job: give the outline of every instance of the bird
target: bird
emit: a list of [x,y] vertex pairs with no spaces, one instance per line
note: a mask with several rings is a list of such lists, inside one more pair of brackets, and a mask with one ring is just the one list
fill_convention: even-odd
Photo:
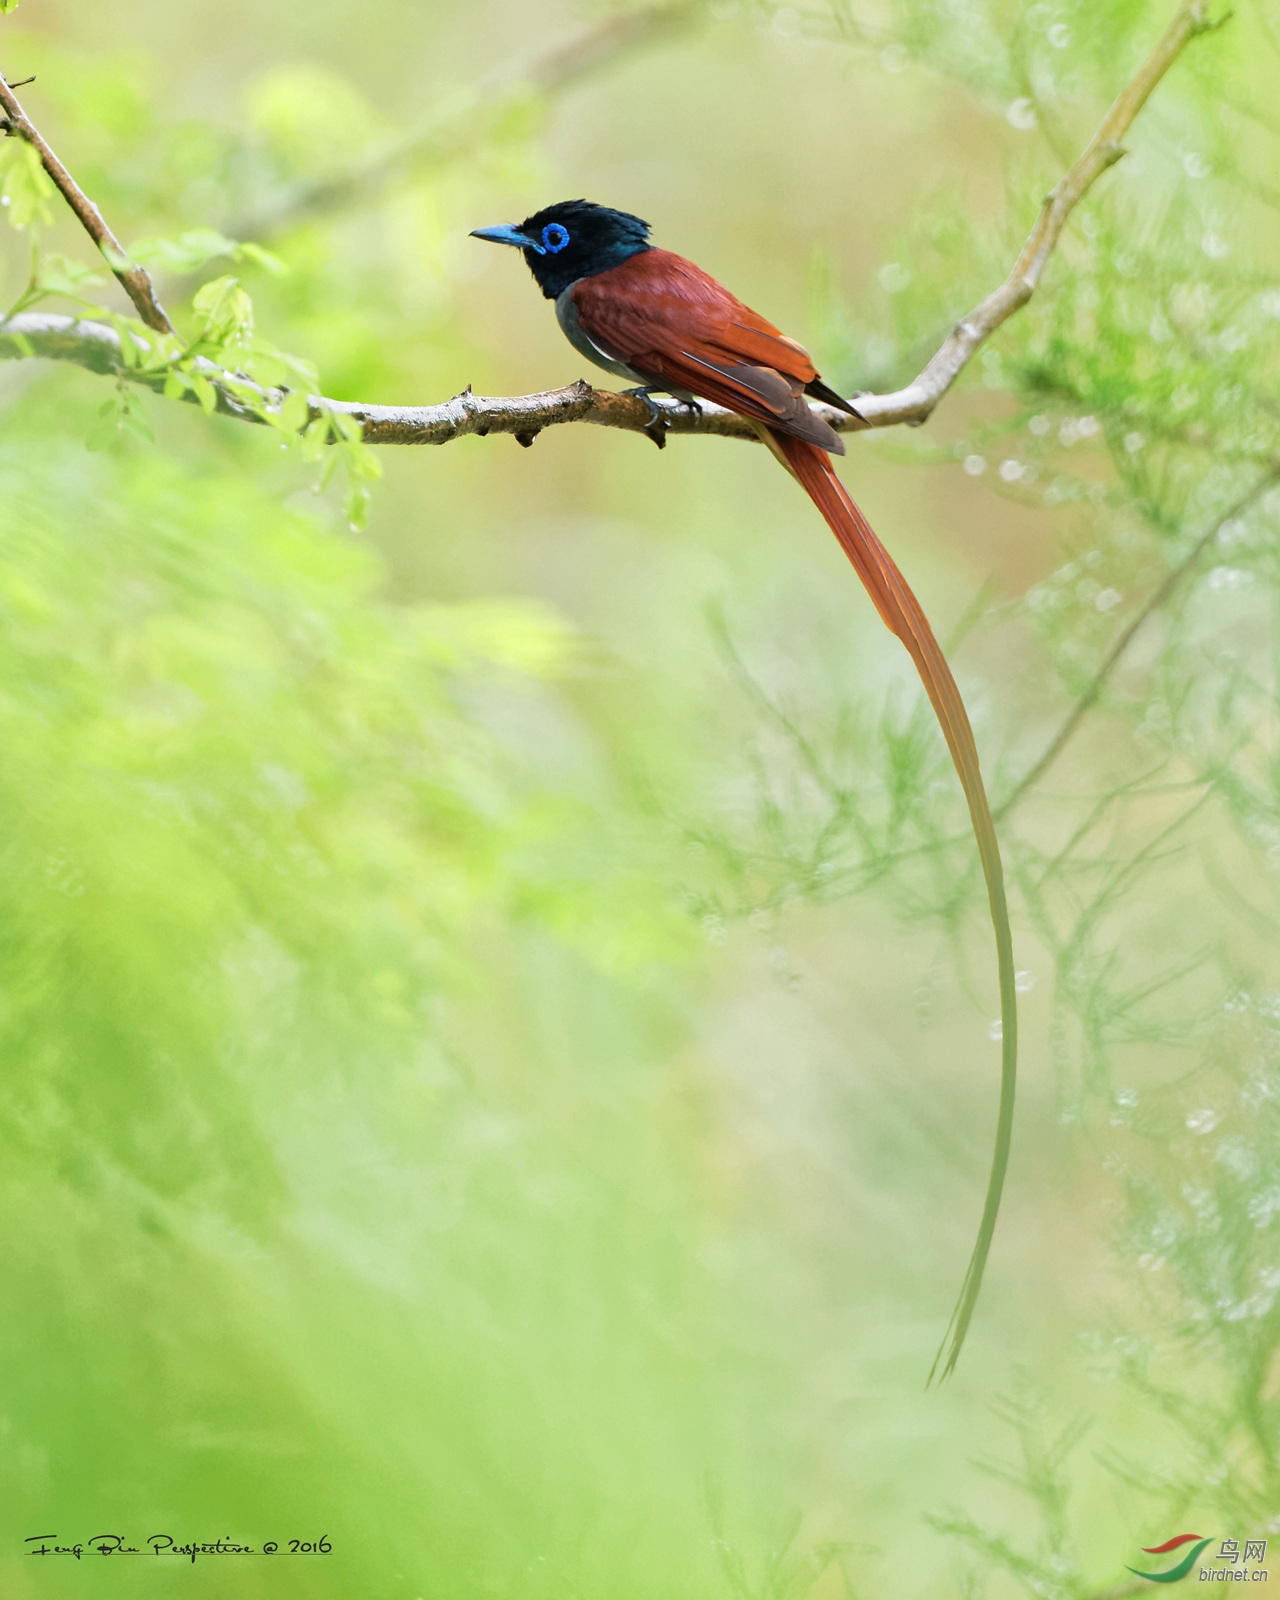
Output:
[[693,408],[708,400],[748,419],[768,448],[804,489],[835,535],[885,624],[907,649],[935,711],[967,803],[987,891],[996,949],[1001,1012],[1002,1067],[997,1127],[982,1216],[962,1286],[928,1379],[953,1372],[976,1306],[1000,1206],[1012,1138],[1017,1062],[1017,1020],[1015,970],[1001,856],[973,733],[960,692],[923,609],[895,562],[837,476],[831,457],[846,454],[842,435],[808,403],[815,399],[867,425],[854,404],[823,383],[808,352],[691,261],[650,243],[651,225],[633,214],[579,198],[544,207],[522,222],[477,228],[471,236],[520,249],[543,296],[553,301],[559,325],[574,349],[589,362],[629,381],[650,409],[650,432],[663,444],[663,417],[651,396],[662,391]]

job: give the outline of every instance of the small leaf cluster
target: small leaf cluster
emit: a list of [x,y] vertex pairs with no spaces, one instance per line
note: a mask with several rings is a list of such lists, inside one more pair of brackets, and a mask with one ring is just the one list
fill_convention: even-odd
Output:
[[[355,420],[314,402],[319,380],[314,365],[257,336],[252,299],[238,278],[226,274],[199,285],[191,299],[192,336],[187,339],[161,333],[106,309],[86,292],[104,286],[103,275],[58,253],[43,254],[33,236],[31,268],[27,285],[9,310],[11,317],[50,298],[67,298],[112,324],[119,338],[121,374],[115,393],[101,407],[86,442],[91,450],[107,449],[128,440],[155,442],[136,383],[152,388],[171,400],[191,399],[209,416],[222,406],[248,414],[301,445],[304,460],[321,464],[320,487],[326,487],[340,465],[346,477],[345,510],[351,526],[364,526],[371,485],[382,471]],[[172,272],[191,273],[222,257],[250,262],[278,275],[286,270],[279,257],[255,244],[235,241],[212,229],[197,227],[171,238],[157,235],[139,240],[130,255],[110,264],[123,271],[141,260]],[[0,146],[2,193],[9,222],[20,230],[48,220],[53,190],[33,146],[16,137]]]

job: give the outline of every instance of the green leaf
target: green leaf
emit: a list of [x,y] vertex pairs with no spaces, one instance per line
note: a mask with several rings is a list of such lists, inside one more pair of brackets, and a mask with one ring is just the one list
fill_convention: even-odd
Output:
[[202,338],[219,345],[243,344],[252,336],[253,310],[251,299],[234,277],[224,276],[202,286],[195,295],[192,303]]
[[240,364],[245,372],[266,387],[303,387],[310,392],[319,389],[318,373],[313,364],[279,349],[265,341],[255,339],[248,348],[248,352],[240,357]]
[[349,477],[369,481],[377,480],[382,474],[382,464],[374,452],[360,441],[342,443],[341,447]]
[[118,398],[112,397],[99,408],[98,418],[85,440],[86,449],[95,452],[106,451],[117,443],[119,434],[119,420],[121,408]]
[[182,344],[173,336],[149,330],[143,333],[139,330],[132,335],[139,347],[139,369],[146,372],[158,372],[172,365],[182,354]]
[[111,320],[119,336],[121,359],[125,367],[131,370],[138,368],[147,348],[136,337],[128,320],[118,316],[112,316]]
[[260,415],[265,415],[268,403],[268,399],[256,383],[240,378],[233,373],[227,372],[220,379],[223,389],[246,407]]
[[196,271],[210,260],[222,257],[236,258],[242,248],[236,242],[210,227],[199,227],[186,231],[174,238],[152,235],[139,240],[133,246],[133,258],[145,265],[176,273],[190,273]]
[[0,207],[4,208],[13,227],[23,230],[33,222],[48,224],[52,218],[51,202],[55,193],[54,186],[44,171],[38,152],[22,137],[10,137],[0,143]]
[[173,237],[147,236],[135,242],[132,251],[133,259],[149,267],[182,274],[195,272],[213,259],[249,260],[277,277],[287,274],[290,269],[281,258],[264,247],[250,242],[241,243],[210,227],[196,227]]
[[40,259],[36,276],[36,289],[39,296],[58,295],[83,301],[85,289],[101,287],[108,281],[91,267],[56,253],[52,253]]
[[243,242],[237,247],[236,256],[256,263],[275,276],[287,275],[291,269],[279,256],[263,247],[251,242]]
[[304,461],[313,464],[322,461],[327,446],[329,435],[328,417],[322,415],[312,420],[302,435],[302,456]]
[[25,334],[5,329],[0,335],[13,343],[24,357],[29,359],[34,357],[35,353],[33,346]]
[[202,374],[198,372],[190,372],[188,376],[193,390],[202,408],[207,415],[211,415],[216,410],[217,402],[217,393],[212,383]]
[[311,415],[307,394],[299,390],[291,390],[286,395],[280,407],[279,416],[281,427],[290,433],[299,434],[307,427]]
[[362,438],[362,431],[360,423],[351,415],[341,412],[329,412],[331,430],[335,437],[351,443],[358,443]]
[[128,396],[122,402],[120,419],[122,427],[126,428],[147,443],[154,443],[154,436],[139,399],[135,396]]
[[101,254],[113,271],[118,273],[130,271],[135,264],[128,255],[108,243],[101,243],[99,247]]
[[356,531],[362,531],[367,524],[370,499],[369,490],[362,484],[357,484],[349,489],[344,501],[344,509],[349,526]]

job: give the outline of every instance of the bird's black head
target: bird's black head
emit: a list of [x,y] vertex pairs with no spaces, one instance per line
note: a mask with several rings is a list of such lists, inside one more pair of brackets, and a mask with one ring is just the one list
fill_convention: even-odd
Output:
[[474,230],[473,236],[519,247],[545,296],[554,299],[574,281],[615,267],[631,256],[651,248],[648,243],[649,225],[636,216],[584,200],[572,200],[548,206],[516,225],[504,225]]

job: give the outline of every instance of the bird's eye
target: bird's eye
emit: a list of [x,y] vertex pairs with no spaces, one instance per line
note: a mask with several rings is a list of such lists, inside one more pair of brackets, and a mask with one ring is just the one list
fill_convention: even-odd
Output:
[[557,223],[550,223],[543,228],[541,238],[546,251],[553,254],[559,252],[565,248],[570,241],[570,236],[567,230],[561,225]]

